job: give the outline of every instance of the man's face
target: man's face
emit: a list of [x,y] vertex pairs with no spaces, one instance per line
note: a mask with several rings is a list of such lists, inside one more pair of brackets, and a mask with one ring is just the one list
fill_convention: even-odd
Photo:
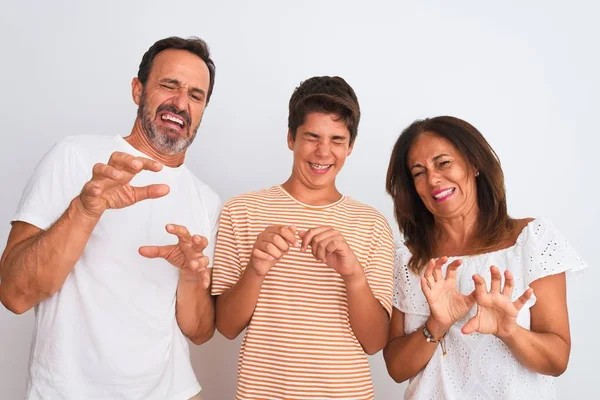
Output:
[[306,116],[303,124],[296,129],[296,139],[292,139],[291,133],[288,134],[288,147],[294,152],[294,162],[292,175],[305,187],[312,190],[335,188],[335,178],[344,165],[346,158],[352,152],[352,145],[350,145],[350,134],[343,120],[338,115],[313,112]]
[[158,53],[154,59],[148,79],[145,85],[134,78],[134,99],[138,106],[138,116],[142,125],[142,130],[155,150],[165,155],[174,155],[185,151],[194,140],[204,112],[210,79],[208,67],[202,59],[186,50],[169,49]]

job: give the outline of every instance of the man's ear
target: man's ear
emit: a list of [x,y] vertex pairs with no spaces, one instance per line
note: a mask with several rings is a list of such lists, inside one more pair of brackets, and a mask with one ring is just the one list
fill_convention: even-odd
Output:
[[347,154],[347,156],[350,156],[353,150],[353,149],[355,142],[354,140],[349,146]]
[[133,78],[131,85],[132,87],[132,97],[134,101],[135,104],[139,106],[141,102],[142,93],[143,89],[143,85],[137,77]]
[[288,130],[287,141],[289,150],[293,150],[294,146],[294,139],[290,130]]

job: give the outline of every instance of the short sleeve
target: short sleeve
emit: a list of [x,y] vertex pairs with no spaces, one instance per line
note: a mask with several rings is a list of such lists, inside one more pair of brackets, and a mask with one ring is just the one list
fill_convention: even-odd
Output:
[[87,171],[79,155],[74,147],[68,143],[68,139],[63,139],[52,147],[44,156],[38,164],[23,193],[15,215],[11,221],[24,221],[41,229],[46,230],[64,213],[73,199],[81,192],[82,188],[91,176],[91,170]]
[[215,194],[214,198],[209,210],[210,228],[210,237],[207,238],[209,242],[204,252],[209,258],[209,268],[212,268],[214,264],[214,258],[217,238],[219,226],[219,222],[221,210],[222,205],[219,197]]
[[211,295],[218,296],[236,284],[242,273],[242,268],[237,246],[233,222],[230,210],[226,203],[221,213],[216,241],[212,275],[212,288]]
[[549,220],[541,218],[531,222],[523,238],[523,250],[526,267],[525,276],[527,285],[536,280],[544,277],[565,272],[576,272],[581,271],[589,267],[567,240]]
[[420,283],[420,277],[409,269],[408,265],[412,255],[407,247],[402,243],[397,243],[395,248],[394,269],[394,286],[393,301],[394,307],[405,314],[418,315],[429,315],[429,308],[426,299],[421,290]]
[[394,242],[390,227],[385,221],[377,224],[373,242],[374,245],[370,255],[368,263],[365,268],[365,275],[370,288],[374,296],[379,302],[389,315],[391,315],[392,307],[393,275]]

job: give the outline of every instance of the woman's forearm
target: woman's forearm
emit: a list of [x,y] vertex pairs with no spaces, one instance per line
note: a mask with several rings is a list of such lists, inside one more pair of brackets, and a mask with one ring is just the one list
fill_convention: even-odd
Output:
[[559,376],[566,370],[568,363],[570,351],[570,344],[565,342],[560,336],[554,333],[550,333],[534,332],[519,326],[514,333],[506,337],[499,337],[507,346],[513,355],[522,365],[535,372],[546,375]]

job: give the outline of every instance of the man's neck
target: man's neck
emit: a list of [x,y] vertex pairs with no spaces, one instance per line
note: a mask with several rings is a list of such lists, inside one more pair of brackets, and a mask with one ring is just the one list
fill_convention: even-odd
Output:
[[141,122],[137,117],[130,135],[124,138],[128,143],[139,151],[145,154],[149,157],[169,167],[178,167],[182,165],[185,159],[185,151],[174,155],[167,155],[159,153],[156,149],[154,149],[142,129]]
[[342,198],[342,194],[338,191],[334,185],[330,187],[314,189],[307,187],[297,180],[292,177],[290,177],[286,182],[281,185],[284,190],[297,200],[302,203],[314,206],[321,206],[334,203]]

